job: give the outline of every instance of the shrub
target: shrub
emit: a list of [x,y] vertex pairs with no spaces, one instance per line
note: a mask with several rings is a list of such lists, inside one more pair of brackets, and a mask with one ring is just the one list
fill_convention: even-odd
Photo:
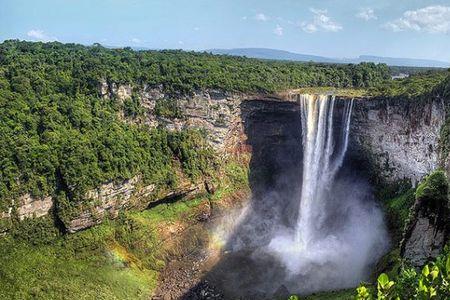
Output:
[[450,299],[450,250],[447,246],[443,254],[433,263],[425,265],[421,272],[417,272],[413,269],[403,269],[398,276],[394,280],[390,280],[388,276],[383,273],[379,275],[377,283],[377,294],[375,298],[367,287],[360,285],[356,290],[356,299],[364,300],[375,299],[381,300],[386,299],[434,299],[439,300]]
[[415,195],[416,197],[416,201],[421,202],[421,204],[433,207],[439,206],[442,202],[446,203],[448,200],[448,196],[449,184],[446,176],[444,170],[436,170],[425,178],[419,186],[417,187]]

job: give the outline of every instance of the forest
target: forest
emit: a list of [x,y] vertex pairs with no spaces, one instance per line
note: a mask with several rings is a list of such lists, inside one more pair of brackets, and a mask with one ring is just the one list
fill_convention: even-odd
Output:
[[[164,92],[165,97],[157,102],[153,111],[156,116],[172,119],[183,118],[183,113],[174,101],[200,91],[211,90],[238,93],[271,94],[292,89],[312,87],[328,87],[363,90],[365,96],[399,97],[408,101],[418,101],[432,95],[450,98],[450,76],[448,70],[411,70],[412,75],[407,78],[391,80],[391,72],[406,69],[371,63],[349,64],[324,64],[261,60],[178,50],[137,51],[130,48],[110,49],[97,44],[90,46],[52,42],[47,43],[11,40],[0,43],[0,192],[0,211],[5,211],[12,201],[25,193],[35,196],[52,195],[59,219],[63,219],[82,201],[87,191],[107,182],[125,180],[141,174],[144,183],[151,183],[161,188],[171,188],[177,186],[179,168],[189,180],[212,176],[218,167],[217,155],[205,139],[205,132],[194,129],[175,131],[122,120],[121,111],[126,118],[134,119],[142,115],[142,106],[134,90],[131,99],[121,101],[115,97],[102,97],[99,83],[129,84],[135,89],[145,86],[155,87]],[[5,269],[5,283],[12,285],[8,292],[23,291],[15,288],[23,283],[27,292],[20,296],[29,297],[27,285],[20,280],[15,263],[24,268],[20,261],[25,252],[34,253],[29,259],[41,262],[40,268],[46,271],[46,264],[40,259],[48,250],[46,245],[64,239],[71,246],[61,243],[48,259],[57,265],[62,252],[73,265],[67,274],[77,274],[80,261],[76,255],[80,244],[87,245],[88,253],[95,252],[96,257],[103,257],[107,245],[126,244],[138,259],[147,259],[146,247],[151,244],[156,250],[159,246],[148,232],[165,214],[155,211],[125,213],[117,220],[70,237],[64,235],[46,221],[34,220],[17,225],[11,231],[11,237],[27,242],[23,245],[10,240],[0,250],[2,256],[11,258]],[[425,281],[429,288],[448,281],[450,261],[447,254],[428,268],[440,270],[439,276],[425,275],[406,269],[397,278],[389,275],[396,285],[383,275],[379,280],[378,293],[387,299],[408,289],[415,289],[419,280]],[[236,176],[240,185],[247,185],[247,174],[242,166],[230,164],[230,177]],[[442,129],[440,147],[446,155],[450,150],[450,121]],[[374,299],[374,288],[361,285],[357,291],[359,299]],[[143,266],[156,271],[159,260],[152,256]],[[75,296],[86,282],[74,282],[72,289]],[[176,203],[176,212],[192,209],[185,203]],[[58,269],[54,266],[49,277],[59,279]],[[107,290],[109,278],[101,278],[103,289]],[[149,225],[142,216],[148,214],[154,222]],[[147,282],[154,282],[154,275],[144,274]],[[33,292],[37,295],[48,295],[44,288]],[[103,263],[95,262],[89,268],[90,272]],[[65,290],[68,284],[58,285],[57,292]],[[36,250],[28,244],[45,244]],[[414,296],[426,294],[423,290],[413,292]],[[88,248],[100,241],[94,250]],[[449,291],[439,287],[441,294]],[[200,198],[196,202],[203,203],[206,199]],[[124,291],[124,298],[129,297],[128,291]],[[141,267],[132,266],[140,273]],[[123,292],[118,284],[117,293]]]
[[[203,89],[215,89],[240,92],[269,92],[303,86],[371,87],[389,78],[388,66],[365,63],[357,65],[338,65],[261,61],[253,59],[212,55],[205,53],[177,51],[135,51],[129,48],[121,49],[109,49],[97,44],[89,47],[73,44],[29,42],[11,40],[0,43],[0,142],[3,146],[0,151],[0,206],[9,203],[6,199],[27,191],[33,195],[48,195],[60,191],[71,200],[79,198],[86,190],[111,179],[127,179],[140,172],[147,181],[168,184],[175,179],[171,174],[171,158],[177,155],[191,176],[203,172],[211,156],[206,149],[197,155],[195,146],[202,137],[198,132],[169,133],[161,129],[151,129],[122,122],[117,118],[117,113],[121,108],[128,114],[136,114],[138,109],[130,100],[121,104],[115,99],[101,99],[99,92],[99,81],[104,80],[116,83],[146,84],[152,86],[161,86],[168,95],[179,96]],[[178,115],[162,107],[157,107],[156,112],[172,116]]]

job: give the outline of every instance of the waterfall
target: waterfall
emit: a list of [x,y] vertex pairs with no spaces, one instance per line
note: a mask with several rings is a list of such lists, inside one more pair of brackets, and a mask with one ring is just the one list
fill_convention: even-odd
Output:
[[303,161],[303,171],[302,186],[299,209],[299,214],[296,231],[296,239],[299,246],[304,249],[317,238],[317,234],[326,215],[324,210],[324,206],[326,199],[325,195],[327,190],[331,186],[334,176],[341,166],[344,158],[348,143],[348,138],[353,100],[346,102],[342,117],[342,125],[337,135],[341,139],[337,141],[334,140],[335,134],[333,120],[335,101],[335,96],[319,95],[300,95],[300,100],[302,119],[303,149],[304,156]]
[[[294,95],[299,105],[300,115],[295,116],[298,123],[289,121],[289,126],[295,126],[295,142],[289,152],[283,152],[283,161],[302,156],[302,161],[297,161],[287,168],[286,172],[278,177],[279,185],[270,186],[264,195],[258,195],[240,218],[241,222],[233,237],[228,258],[222,266],[230,267],[230,280],[223,281],[229,287],[231,282],[238,286],[232,286],[233,291],[250,288],[258,293],[262,291],[268,295],[276,294],[282,285],[292,293],[305,295],[313,292],[354,287],[364,280],[369,279],[371,268],[389,248],[389,239],[380,208],[375,201],[372,188],[361,166],[347,165],[344,172],[338,172],[343,166],[348,145],[352,109],[358,103],[351,100],[338,100],[329,95]],[[235,277],[235,269],[242,270],[243,277]],[[238,218],[234,215],[229,215],[231,222]],[[256,279],[257,285],[249,284]],[[296,150],[295,156],[289,157]]]

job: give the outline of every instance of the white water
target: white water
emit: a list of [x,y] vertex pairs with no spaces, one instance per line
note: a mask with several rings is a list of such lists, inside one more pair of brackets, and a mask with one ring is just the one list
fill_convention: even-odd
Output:
[[301,95],[300,100],[302,117],[303,149],[304,156],[303,161],[303,171],[302,188],[300,200],[299,216],[296,231],[296,239],[300,248],[306,248],[317,239],[317,234],[326,216],[324,209],[325,193],[330,188],[335,175],[341,166],[348,146],[348,138],[353,100],[347,102],[342,117],[342,126],[341,131],[338,135],[342,141],[334,141],[333,115],[335,102],[334,96],[320,95]]
[[302,292],[310,292],[328,289],[342,288],[355,286],[368,275],[371,266],[384,252],[387,246],[388,240],[381,212],[372,201],[367,201],[371,191],[368,185],[351,177],[336,178],[337,173],[343,164],[348,145],[350,124],[353,105],[353,100],[345,101],[343,109],[338,110],[335,106],[336,102],[334,96],[320,95],[300,95],[303,156],[302,190],[298,198],[291,201],[298,201],[299,211],[295,228],[282,228],[276,232],[266,249],[283,263],[290,275],[286,280],[290,282],[292,288]]
[[355,287],[358,283],[367,278],[374,265],[388,248],[388,238],[381,211],[374,200],[371,188],[361,171],[348,165],[339,173],[344,161],[349,141],[351,118],[354,101],[337,100],[333,96],[319,95],[297,95],[300,106],[302,139],[298,144],[299,151],[303,156],[301,177],[289,172],[277,179],[282,183],[282,187],[293,188],[289,193],[276,188],[255,199],[241,212],[225,217],[215,231],[218,241],[225,240],[227,259],[218,269],[218,276],[226,282],[225,287],[231,291],[237,291],[274,293],[282,284],[292,293],[306,294],[319,291]]

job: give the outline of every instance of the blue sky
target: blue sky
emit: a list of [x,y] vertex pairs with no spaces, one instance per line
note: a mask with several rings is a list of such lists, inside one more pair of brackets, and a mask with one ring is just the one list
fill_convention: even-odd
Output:
[[156,0],[28,0],[0,0],[0,40],[16,38],[30,40],[54,40],[87,44],[98,42],[105,45],[118,46],[125,45],[152,48],[177,48],[198,50],[216,48],[262,47],[280,49],[301,53],[338,57],[353,57],[363,54],[386,56],[436,59],[450,62],[450,0],[425,1],[421,0],[339,0],[314,1],[310,0]]

